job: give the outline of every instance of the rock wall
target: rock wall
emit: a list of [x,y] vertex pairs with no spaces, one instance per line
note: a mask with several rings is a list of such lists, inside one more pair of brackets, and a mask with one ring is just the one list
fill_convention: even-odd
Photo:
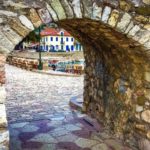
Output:
[[7,62],[8,64],[16,66],[23,69],[29,70],[32,71],[30,70],[34,70],[38,69],[38,60],[37,59],[23,58],[18,57],[14,57],[10,55],[10,56],[7,57]]
[[7,129],[7,125],[6,112],[5,105],[6,93],[4,84],[5,82],[5,73],[4,69],[5,61],[6,57],[4,55],[0,54],[0,148],[1,150],[5,150],[9,149],[9,133]]
[[[86,63],[87,66],[85,72],[85,79],[84,102],[84,107],[86,112],[93,117],[98,119],[100,122],[104,121],[106,125],[110,128],[113,133],[122,138],[130,144],[134,143],[136,138],[139,141],[147,142],[147,149],[150,145],[150,141],[142,139],[146,138],[150,140],[150,69],[149,71],[150,65],[147,65],[147,61],[141,57],[128,55],[124,54],[123,50],[118,51],[117,49],[107,49],[106,47],[102,47],[100,51],[95,51],[92,49],[86,49],[89,53],[85,53]],[[140,148],[144,144],[140,142]],[[135,139],[132,139],[134,135]]]

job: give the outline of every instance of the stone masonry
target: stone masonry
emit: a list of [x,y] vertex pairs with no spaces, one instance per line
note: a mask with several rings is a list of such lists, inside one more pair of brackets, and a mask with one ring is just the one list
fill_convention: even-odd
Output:
[[6,113],[5,106],[4,102],[5,104],[6,93],[4,85],[5,81],[5,73],[4,71],[5,59],[7,57],[1,54],[0,55],[0,148],[1,150],[6,149],[8,148],[9,140],[9,134],[7,130],[7,124]]
[[[0,2],[0,51],[2,54],[11,52],[15,46],[35,28],[45,23],[54,22],[67,30],[85,46],[85,57],[86,65],[85,72],[84,109],[88,114],[96,118],[100,121],[103,120],[114,133],[116,135],[130,143],[136,139],[138,142],[140,150],[147,149],[150,145],[150,56],[150,8],[149,10],[150,0],[42,0],[16,0],[5,0]],[[4,69],[0,58],[0,73],[0,82],[4,83]],[[1,91],[5,94],[3,86],[2,85]],[[3,138],[6,134],[0,137],[0,143]]]

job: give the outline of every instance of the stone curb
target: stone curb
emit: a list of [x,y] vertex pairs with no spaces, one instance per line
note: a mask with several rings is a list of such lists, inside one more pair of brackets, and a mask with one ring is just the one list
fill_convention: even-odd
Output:
[[72,97],[69,102],[69,104],[72,108],[77,110],[83,112],[83,104],[77,102],[77,97]]
[[83,75],[79,75],[69,74],[59,74],[55,73],[55,74],[41,71],[37,70],[30,70],[33,72],[43,74],[54,76],[59,76],[72,77],[81,77]]

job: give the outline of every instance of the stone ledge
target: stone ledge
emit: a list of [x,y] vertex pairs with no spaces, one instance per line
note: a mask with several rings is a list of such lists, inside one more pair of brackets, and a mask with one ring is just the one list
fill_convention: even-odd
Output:
[[83,101],[78,99],[81,97],[79,96],[75,96],[77,97],[73,97],[71,98],[69,103],[71,107],[77,110],[82,111],[83,111]]

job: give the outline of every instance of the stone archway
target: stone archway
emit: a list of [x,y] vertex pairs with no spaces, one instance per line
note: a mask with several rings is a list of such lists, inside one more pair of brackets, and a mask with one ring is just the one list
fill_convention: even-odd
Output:
[[[3,117],[0,118],[2,121],[2,127],[6,127],[6,120],[4,107],[5,91],[3,86],[5,77],[4,72],[4,67],[5,59],[4,54],[6,54],[13,50],[14,46],[25,37],[33,30],[44,23],[54,22],[67,30],[85,46],[85,57],[86,63],[85,74],[84,110],[89,114],[101,121],[102,118],[105,119],[106,124],[113,130],[116,135],[120,136],[123,134],[125,138],[129,138],[133,136],[141,139],[150,139],[150,81],[150,50],[150,41],[149,10],[150,0],[144,0],[143,1],[137,0],[121,1],[101,0],[54,0],[32,1],[26,0],[17,2],[7,1],[2,2],[0,13],[0,52],[2,53],[0,57],[1,71],[0,75],[1,91],[1,95],[0,105]],[[145,144],[150,142],[145,140]]]

